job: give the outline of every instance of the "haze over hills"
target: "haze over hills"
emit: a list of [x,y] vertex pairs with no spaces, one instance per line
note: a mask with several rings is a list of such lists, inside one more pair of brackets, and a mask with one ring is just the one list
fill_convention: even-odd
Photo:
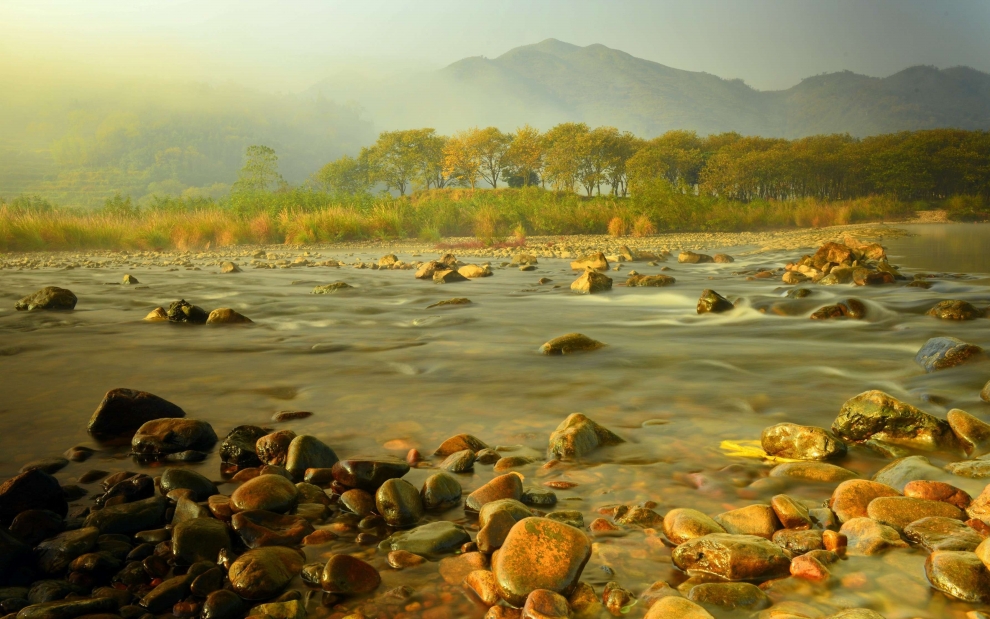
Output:
[[592,125],[612,125],[648,138],[673,129],[691,129],[703,134],[731,131],[747,134],[791,138],[823,133],[849,133],[856,136],[939,127],[990,129],[990,75],[968,68],[912,67],[882,79],[844,72],[811,77],[784,91],[757,91],[740,80],[673,68],[597,44],[581,47],[550,38],[537,44],[517,47],[496,58],[468,57],[434,73],[418,75],[384,85],[356,87],[328,80],[314,86],[310,91],[359,101],[379,128],[433,126],[444,132],[475,125],[495,125],[508,130],[527,122],[544,129],[561,121],[582,121]]

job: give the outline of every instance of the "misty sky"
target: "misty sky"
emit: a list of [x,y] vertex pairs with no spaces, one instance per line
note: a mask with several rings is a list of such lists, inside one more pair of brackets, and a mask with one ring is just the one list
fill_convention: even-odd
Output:
[[845,69],[881,77],[916,64],[943,66],[967,65],[990,73],[990,0],[923,1],[919,0],[687,0],[498,0],[491,2],[440,0],[0,0],[0,63],[67,68],[79,65],[118,73],[235,81],[270,90],[301,90],[327,76],[345,73],[376,75],[436,69],[469,55],[494,57],[514,47],[553,37],[579,45],[598,43],[677,68],[707,72],[728,78],[741,78],[758,89],[788,88],[804,77]]

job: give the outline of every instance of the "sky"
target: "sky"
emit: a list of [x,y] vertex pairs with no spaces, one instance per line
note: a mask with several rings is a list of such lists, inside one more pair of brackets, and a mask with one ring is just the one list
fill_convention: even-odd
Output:
[[116,74],[189,78],[206,81],[231,81],[271,91],[298,92],[329,76],[348,74],[358,79],[435,70],[468,56],[496,57],[514,47],[553,38],[579,45],[601,44],[673,67],[741,79],[758,90],[785,89],[812,75],[843,70],[883,77],[913,65],[968,66],[990,73],[990,0],[682,0],[500,0],[485,3],[463,0],[0,0],[0,65],[28,66],[31,71],[73,71],[82,66]]

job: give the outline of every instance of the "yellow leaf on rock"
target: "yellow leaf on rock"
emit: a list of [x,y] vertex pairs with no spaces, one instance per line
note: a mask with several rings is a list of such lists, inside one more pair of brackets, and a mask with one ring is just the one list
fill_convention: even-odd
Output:
[[787,458],[776,456],[771,456],[762,449],[760,440],[723,440],[720,444],[720,448],[730,457],[739,457],[766,460],[770,462],[800,462],[800,460]]

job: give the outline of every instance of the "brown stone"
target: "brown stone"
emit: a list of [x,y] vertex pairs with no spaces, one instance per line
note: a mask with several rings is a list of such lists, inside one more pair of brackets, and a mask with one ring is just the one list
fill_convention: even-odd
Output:
[[990,425],[959,409],[952,409],[947,414],[947,422],[968,456],[975,457],[990,453]]
[[724,512],[714,517],[715,522],[719,524],[727,533],[741,535],[753,535],[769,539],[773,537],[774,532],[781,528],[781,524],[771,506],[767,505],[751,505],[746,507]]
[[402,569],[422,564],[426,562],[425,558],[410,552],[402,550],[396,550],[388,553],[387,557],[387,561],[390,566],[396,569]]
[[879,497],[870,502],[867,512],[869,517],[882,524],[890,526],[898,530],[911,523],[922,518],[931,517],[937,517],[954,518],[960,520],[964,519],[964,512],[958,508],[948,503],[908,497]]
[[585,294],[594,294],[608,291],[612,289],[612,279],[604,274],[589,270],[584,273],[570,285],[570,289],[576,293]]
[[457,452],[467,449],[475,453],[489,447],[483,441],[469,434],[458,434],[447,439],[434,451],[435,456],[445,457]]
[[975,553],[959,551],[937,551],[930,554],[925,564],[926,575],[932,586],[951,597],[965,602],[983,604],[990,602],[990,571]]
[[782,494],[774,496],[771,500],[771,506],[782,526],[787,529],[807,529],[811,527],[812,523],[809,512],[807,507],[791,497]]
[[743,535],[722,534],[716,533],[693,539],[681,544],[672,553],[673,562],[677,567],[690,573],[711,574],[730,581],[765,580],[788,573],[789,559],[782,548],[762,537]]
[[945,502],[964,510],[968,507],[972,500],[971,496],[965,491],[945,482],[922,480],[909,481],[904,490],[904,496],[914,498]]
[[669,511],[664,518],[663,527],[664,533],[670,541],[677,545],[692,539],[714,533],[724,533],[725,529],[714,520],[700,511],[688,508],[676,508]]
[[815,550],[820,550],[824,549],[823,531],[818,529],[806,529],[802,530],[782,529],[774,533],[772,541],[796,555],[800,555]]
[[904,537],[914,544],[918,545],[930,552],[939,550],[974,551],[983,540],[983,536],[960,520],[942,517],[927,517],[914,521],[904,527]]
[[500,599],[494,574],[490,571],[486,570],[476,570],[469,573],[464,579],[463,583],[466,588],[474,593],[481,602],[486,606],[494,606]]
[[764,429],[761,438],[761,446],[768,454],[791,459],[812,460],[824,460],[835,457],[840,457],[846,453],[846,445],[823,428],[812,426],[805,426],[789,423],[782,423]]
[[854,518],[867,517],[869,503],[879,497],[895,497],[900,495],[894,488],[881,483],[865,480],[854,479],[843,482],[834,491],[829,502],[829,506],[837,516],[839,522],[843,523]]
[[856,473],[842,467],[822,462],[809,461],[807,462],[790,462],[777,465],[770,471],[770,477],[784,477],[814,482],[831,483],[845,481],[857,477]]
[[823,582],[829,579],[831,575],[829,570],[824,563],[823,563],[814,556],[802,555],[794,558],[791,563],[790,568],[790,574],[794,577],[815,582]]
[[605,256],[602,252],[583,256],[570,263],[571,270],[591,269],[599,271],[607,271],[609,268],[609,264]]
[[288,511],[296,504],[298,497],[298,490],[292,482],[279,475],[260,475],[244,483],[233,492],[230,499],[230,504],[233,511],[262,510],[278,513],[284,513]]
[[662,598],[651,606],[644,619],[714,619],[714,617],[701,606],[685,598],[672,596]]
[[494,556],[493,569],[502,598],[514,605],[521,605],[532,591],[539,589],[547,589],[566,596],[573,592],[581,573],[591,554],[591,542],[583,532],[571,526],[545,518],[527,518],[518,522],[511,530],[499,552]]
[[528,596],[522,610],[522,619],[568,619],[570,615],[567,598],[553,591],[542,589],[538,589],[531,592]]
[[480,511],[483,506],[489,502],[504,499],[513,499],[518,501],[522,497],[523,485],[521,477],[514,473],[508,473],[494,478],[470,494],[465,501],[466,507],[473,511]]
[[265,464],[279,466],[283,466],[285,463],[289,446],[294,438],[296,438],[296,433],[291,430],[283,430],[265,435],[258,439],[256,443],[256,452],[260,461]]
[[851,555],[874,555],[891,548],[905,548],[909,545],[902,540],[896,529],[877,522],[867,517],[857,517],[845,521],[840,531],[848,539],[847,552]]
[[770,606],[771,602],[765,593],[756,586],[750,583],[702,583],[692,587],[688,593],[688,599],[707,607],[716,607],[725,611],[741,610],[748,611],[757,611]]
[[676,282],[674,277],[663,275],[662,274],[649,276],[647,275],[630,275],[626,282],[626,287],[664,287],[672,285]]
[[546,342],[540,348],[540,352],[545,355],[562,355],[571,354],[577,352],[587,352],[603,348],[605,344],[579,333],[570,333],[565,335],[557,337]]
[[251,319],[230,308],[219,308],[212,311],[207,318],[206,324],[249,324],[254,322]]
[[376,590],[381,583],[381,576],[375,568],[361,559],[345,554],[335,554],[330,557],[323,570],[320,583],[323,590],[331,593],[349,595],[366,593]]
[[468,574],[476,570],[487,570],[490,564],[489,559],[486,555],[480,552],[469,552],[457,556],[441,559],[438,565],[439,572],[444,581],[448,584],[453,585],[460,585]]

